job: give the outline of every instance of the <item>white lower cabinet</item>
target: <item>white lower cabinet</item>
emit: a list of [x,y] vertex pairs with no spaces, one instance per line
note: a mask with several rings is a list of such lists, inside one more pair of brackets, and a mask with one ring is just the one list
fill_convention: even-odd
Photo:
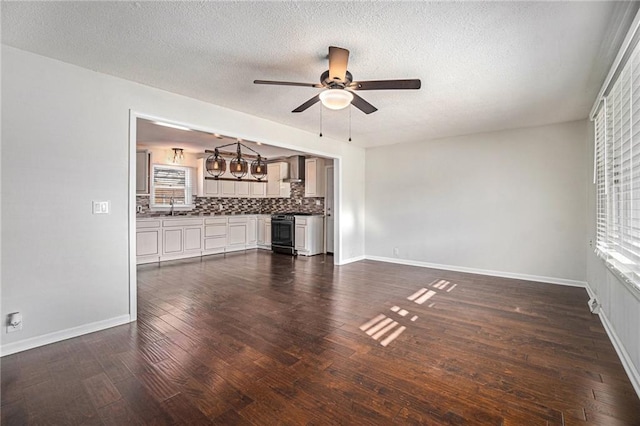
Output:
[[162,221],[163,237],[162,252],[163,258],[177,258],[188,257],[201,254],[203,245],[203,219],[199,218],[190,218],[186,219],[181,218],[177,219],[165,219]]
[[317,216],[295,216],[295,248],[299,255],[310,256],[322,253],[324,252],[324,217],[319,215]]
[[227,244],[227,217],[221,217],[219,218],[210,218],[204,219],[204,243],[203,254],[212,254],[224,252]]
[[257,220],[257,246],[258,248],[270,250],[271,248],[271,215],[260,215]]
[[136,237],[136,249],[137,263],[146,263],[159,261],[161,255],[162,239],[162,235],[161,220],[144,220],[137,222]]
[[253,248],[257,247],[257,216],[247,217],[247,248]]
[[[136,239],[136,263],[140,264],[220,253],[256,248],[258,244],[258,215],[236,215],[232,216],[221,216],[202,218],[179,217],[171,218],[147,218],[137,220]],[[270,247],[270,227],[268,244]]]
[[179,228],[171,228],[167,229],[163,229],[163,248],[162,253],[165,255],[172,255],[181,254],[183,251],[183,229]]
[[227,239],[228,247],[228,251],[239,250],[243,250],[246,248],[247,240],[247,219],[241,218],[229,218],[228,230]]

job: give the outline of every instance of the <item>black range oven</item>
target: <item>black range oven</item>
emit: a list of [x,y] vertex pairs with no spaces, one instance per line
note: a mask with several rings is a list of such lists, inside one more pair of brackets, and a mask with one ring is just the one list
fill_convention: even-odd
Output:
[[295,244],[295,217],[291,214],[274,214],[271,218],[271,243],[272,251],[287,254],[296,255]]

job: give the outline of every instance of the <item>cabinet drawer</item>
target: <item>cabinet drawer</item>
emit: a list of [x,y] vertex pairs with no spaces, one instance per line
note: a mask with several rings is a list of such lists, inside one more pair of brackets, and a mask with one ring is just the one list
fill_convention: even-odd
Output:
[[222,236],[223,237],[206,238],[204,241],[204,249],[206,250],[217,249],[225,248],[226,244],[226,237]]
[[245,217],[233,217],[228,219],[229,223],[239,223],[246,224],[248,219]]
[[295,217],[295,222],[296,224],[305,225],[307,224],[307,220],[308,219],[304,218]]
[[163,220],[163,227],[175,227],[194,226],[202,225],[202,219],[171,219],[173,220],[166,219],[168,220]]
[[137,221],[136,225],[138,229],[139,228],[159,228],[161,224],[160,220],[153,220],[149,221]]
[[210,218],[204,220],[205,225],[226,225],[227,221],[227,219],[225,218]]
[[213,225],[205,226],[205,238],[212,237],[226,236],[227,232],[227,228],[225,223],[221,225]]

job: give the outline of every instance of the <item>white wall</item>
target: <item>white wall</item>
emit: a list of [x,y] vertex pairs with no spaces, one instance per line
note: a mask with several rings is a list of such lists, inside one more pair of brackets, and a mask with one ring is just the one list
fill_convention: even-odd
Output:
[[[339,213],[341,219],[340,261],[364,255],[364,151],[354,146],[213,105],[84,69],[2,45],[2,248],[2,297],[0,318],[13,311],[21,311],[24,317],[24,330],[10,334],[1,333],[3,354],[129,320],[129,256],[129,214],[133,213],[129,195],[129,110],[192,125],[199,128],[319,154],[340,157],[342,161],[342,202]],[[91,200],[110,200],[112,209],[110,215],[91,215]]]
[[[400,262],[440,266],[445,268],[577,285],[584,285],[586,267],[583,247],[586,228],[586,198],[584,176],[588,167],[584,145],[587,134],[587,123],[583,121],[480,134],[369,149],[366,153],[366,257],[393,259]],[[400,255],[394,257],[393,250],[397,246]]]
[[[606,267],[604,262],[594,254],[593,244],[586,244],[587,274],[587,288],[591,296],[595,296],[600,305],[600,317],[636,391],[640,397],[640,291],[633,291]],[[587,241],[596,242],[596,188],[593,182],[593,168],[589,168],[585,177],[587,184],[588,201],[587,212]],[[593,166],[594,145],[593,126],[590,122],[589,127],[589,136],[585,142],[585,150],[588,154],[588,163]]]

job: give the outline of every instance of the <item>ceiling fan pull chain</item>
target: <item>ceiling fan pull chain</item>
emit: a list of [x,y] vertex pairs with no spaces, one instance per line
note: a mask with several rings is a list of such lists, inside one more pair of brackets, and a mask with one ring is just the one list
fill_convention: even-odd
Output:
[[324,106],[320,105],[320,130],[319,137],[321,137],[323,136],[322,131],[322,127],[323,121],[322,123],[323,113],[323,107]]
[[349,108],[349,137],[348,141],[351,142],[352,140],[351,136],[352,132],[352,120],[351,116],[352,112],[352,108],[350,106]]

